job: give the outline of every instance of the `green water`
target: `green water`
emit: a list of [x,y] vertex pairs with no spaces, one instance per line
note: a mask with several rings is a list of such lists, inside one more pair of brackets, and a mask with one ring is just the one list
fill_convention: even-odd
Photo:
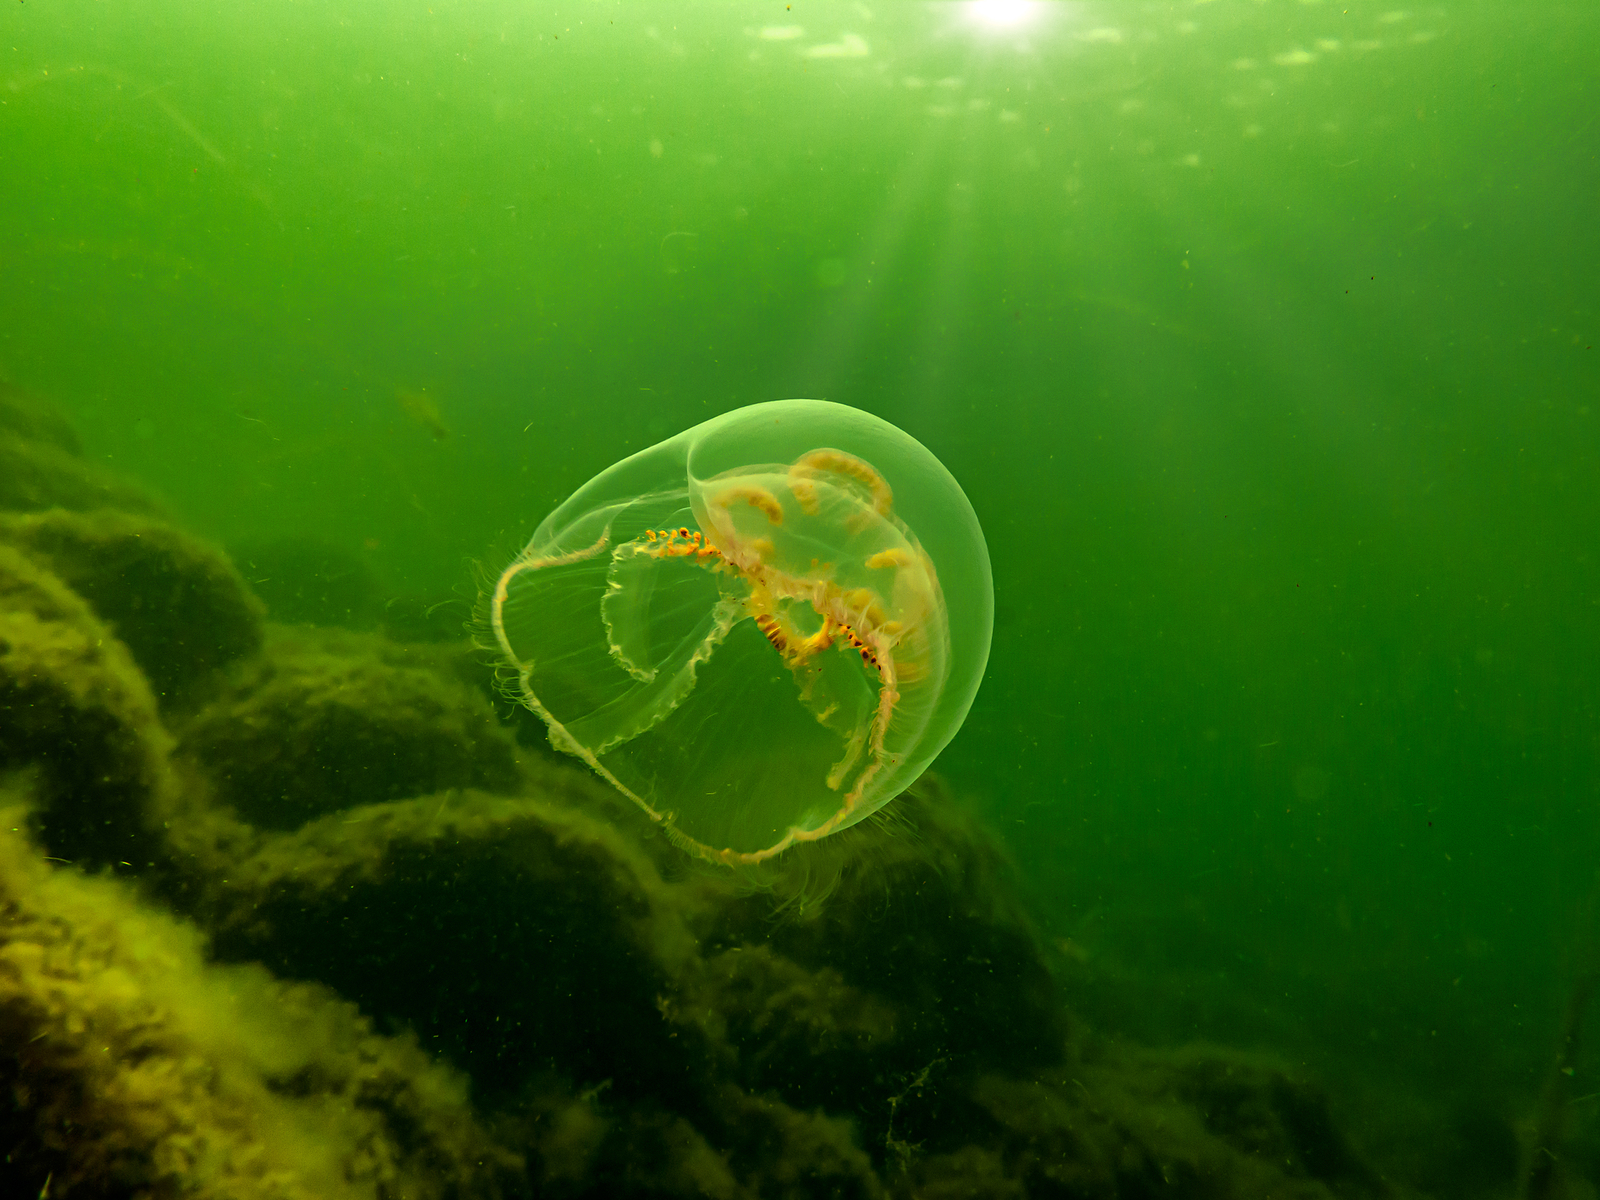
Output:
[[495,571],[570,490],[623,455],[731,407],[785,396],[818,396],[874,411],[922,440],[964,484],[991,543],[998,605],[994,657],[970,720],[937,766],[1006,835],[1053,933],[1083,967],[1076,1005],[1143,1038],[1262,1045],[1391,1091],[1522,1110],[1543,1081],[1568,987],[1596,954],[1581,913],[1596,885],[1600,787],[1600,473],[1600,11],[1589,5],[1300,3],[1050,4],[1003,29],[954,4],[657,5],[462,3],[45,4],[0,7],[0,370],[66,408],[96,456],[160,490],[190,527],[225,544],[310,533],[363,557],[395,594],[470,598],[475,561]]

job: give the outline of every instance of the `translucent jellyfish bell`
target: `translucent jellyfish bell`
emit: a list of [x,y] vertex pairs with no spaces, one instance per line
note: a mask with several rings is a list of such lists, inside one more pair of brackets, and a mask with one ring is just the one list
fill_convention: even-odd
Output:
[[969,709],[986,665],[992,629],[992,579],[986,545],[974,511],[954,478],[922,444],[876,416],[843,405],[800,399],[754,405],[722,415],[619,462],[587,483],[544,520],[495,585],[489,614],[513,695],[547,723],[553,745],[582,759],[665,827],[676,842],[702,857],[732,865],[756,862],[846,828],[879,809],[911,783],[956,733]]

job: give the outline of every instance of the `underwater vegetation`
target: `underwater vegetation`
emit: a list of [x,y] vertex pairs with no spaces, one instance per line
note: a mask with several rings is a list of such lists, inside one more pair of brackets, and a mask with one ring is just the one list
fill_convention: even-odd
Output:
[[[0,536],[0,1195],[67,1197],[897,1197],[1362,1198],[1412,1195],[1363,1158],[1317,1087],[1275,1059],[1214,1046],[1151,1050],[1097,1035],[1068,1011],[1057,958],[1035,932],[1003,854],[957,800],[928,777],[894,799],[895,820],[862,821],[780,857],[799,864],[826,848],[843,862],[828,901],[802,911],[684,855],[635,804],[495,707],[494,667],[468,640],[407,642],[367,630],[273,624],[225,554],[175,528],[156,501],[78,459],[60,425],[0,399],[11,454],[56,464],[29,493],[10,492]],[[853,448],[885,478],[905,526],[847,528],[851,513],[880,511],[862,473],[821,468],[819,512],[841,519],[825,536],[900,538],[933,561],[949,633],[943,692],[917,701],[927,726],[904,743],[913,766],[958,724],[982,668],[989,577],[946,549],[973,545],[976,528],[924,527],[914,481],[895,478],[881,447]],[[865,634],[912,610],[932,623],[930,575],[914,563],[905,601],[886,586],[881,623],[852,629],[884,661],[934,663],[936,622],[909,646]],[[627,593],[611,621],[647,656],[655,601]],[[694,604],[725,587],[749,605],[749,582],[693,565]],[[793,699],[799,670],[754,624],[742,622]],[[705,519],[771,537],[747,502]],[[668,574],[655,590],[675,631],[691,624]],[[624,589],[688,564],[649,557]],[[783,444],[748,460],[791,465],[810,451]],[[857,650],[852,675],[825,675],[826,687],[870,687]],[[796,537],[805,514],[791,486],[779,503]],[[603,570],[584,597],[603,600]]]
[[988,551],[975,514],[958,484],[930,452],[901,430],[861,410],[822,401],[788,400],[750,406],[714,418],[618,463],[587,483],[548,517],[494,586],[489,617],[495,640],[507,659],[513,695],[548,724],[552,745],[585,761],[697,856],[728,864],[752,864],[853,825],[878,810],[918,777],[959,729],[983,676],[994,619]]

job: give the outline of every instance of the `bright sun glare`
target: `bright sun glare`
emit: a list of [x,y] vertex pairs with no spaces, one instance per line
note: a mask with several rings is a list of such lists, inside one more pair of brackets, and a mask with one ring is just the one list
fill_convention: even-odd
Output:
[[969,0],[967,7],[971,18],[978,24],[992,28],[1016,28],[1031,18],[1039,6],[1036,0]]

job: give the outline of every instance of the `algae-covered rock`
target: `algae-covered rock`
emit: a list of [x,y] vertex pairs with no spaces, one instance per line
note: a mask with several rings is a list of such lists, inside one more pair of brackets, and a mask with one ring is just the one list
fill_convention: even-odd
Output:
[[[1013,987],[1015,1022],[1037,1041],[1047,1028],[1030,993],[1026,928],[1015,920],[980,840],[964,844],[964,822],[932,817],[924,833],[945,882],[920,881],[930,914],[952,928],[945,943],[936,924],[901,929],[879,905],[853,913],[836,908],[863,902],[848,871],[816,920],[785,917],[736,943],[726,939],[752,904],[709,877],[669,883],[617,829],[576,810],[592,780],[553,768],[530,776],[531,794],[511,798],[466,790],[345,810],[287,832],[255,831],[228,855],[195,855],[205,874],[184,897],[226,959],[263,962],[280,975],[322,981],[466,1071],[504,1142],[526,1156],[530,1188],[547,1195],[766,1196],[1125,1196],[1155,1194],[1209,1200],[1275,1195],[1311,1200],[1389,1195],[1340,1135],[1318,1094],[1277,1066],[1219,1052],[1119,1052],[1080,1035],[1042,1046],[1032,1064],[1014,1060],[1016,1042],[986,1049],[951,1021],[965,1010],[951,992],[973,965],[949,959],[987,948],[987,968]],[[829,933],[846,941],[878,939],[879,959],[892,961],[903,933],[932,979],[922,991],[856,963],[842,968]],[[974,1020],[998,1022],[1003,1006],[999,994],[984,997]],[[918,873],[879,856],[890,881],[917,881]]]
[[706,1097],[696,1097],[695,1121],[659,1103],[614,1103],[609,1084],[570,1094],[549,1090],[528,1099],[502,1129],[520,1133],[535,1194],[543,1196],[640,1196],[702,1200],[807,1200],[814,1197],[872,1200],[886,1193],[870,1156],[859,1144],[851,1120],[818,1112],[801,1112],[770,1096],[753,1096],[729,1085]]
[[529,767],[521,797],[462,790],[341,810],[289,832],[255,831],[227,853],[193,855],[203,875],[184,896],[226,959],[263,962],[280,975],[317,980],[402,1028],[467,1072],[506,1142],[527,1157],[530,1184],[544,1194],[695,1196],[1118,1196],[1154,1194],[1211,1199],[1274,1195],[1310,1200],[1389,1194],[1339,1135],[1319,1097],[1279,1068],[1224,1056],[1111,1053],[1071,1031],[998,852],[943,792],[929,787],[908,801],[914,826],[865,831],[818,911],[774,916],[772,897],[739,892],[717,875],[670,882],[616,827],[578,810],[595,785],[578,768]]
[[157,513],[160,506],[138,487],[98,468],[72,452],[50,442],[34,440],[0,428],[0,511],[36,511],[58,507],[75,510],[110,508],[132,512]]
[[131,512],[156,513],[160,508],[145,491],[84,459],[78,438],[67,420],[52,406],[12,384],[0,380],[0,511],[39,511],[58,507],[74,510],[113,508]]
[[156,857],[158,824],[171,804],[174,785],[168,761],[171,739],[160,723],[155,701],[129,653],[78,595],[34,560],[0,544],[0,771],[29,767],[39,776],[42,803],[31,819],[52,855],[71,860],[140,870]]
[[936,1154],[904,1153],[908,1195],[1051,1195],[1092,1196],[1164,1195],[1222,1200],[1252,1200],[1267,1196],[1296,1200],[1378,1200],[1398,1194],[1358,1156],[1338,1130],[1320,1093],[1273,1060],[1209,1046],[1162,1051],[1101,1047],[1059,1068],[1020,1078],[991,1075],[977,1079],[971,1093],[982,1113],[969,1146]]
[[543,799],[461,791],[343,811],[285,833],[268,833],[184,899],[212,933],[217,952],[229,960],[261,961],[282,975],[324,981],[368,1011],[417,1030],[423,1042],[469,1072],[478,1096],[516,1130],[536,1181],[555,1194],[627,1194],[743,1197],[880,1194],[879,1183],[851,1116],[804,1109],[732,1082],[747,1076],[760,1081],[760,1062],[799,1058],[821,1071],[871,1059],[865,1052],[893,1036],[893,1015],[884,1004],[843,984],[833,971],[814,974],[757,946],[704,959],[688,924],[701,901],[695,889],[666,882],[625,836],[571,806],[592,783],[582,772],[556,770],[540,780]]
[[301,630],[277,630],[265,652],[180,728],[181,750],[210,776],[220,797],[249,822],[272,829],[293,829],[308,820],[349,807],[428,794],[456,786],[515,792],[520,785],[516,747],[484,698],[456,680],[430,656],[352,632]]
[[646,861],[610,829],[576,811],[547,801],[460,791],[340,812],[288,833],[264,835],[251,853],[199,888],[193,900],[225,958],[261,961],[286,975],[322,980],[370,1011],[407,1022],[433,1047],[470,1071],[479,1089],[494,1095],[512,1093],[540,1071],[592,1083],[611,1078],[618,1093],[633,1095],[682,1088],[688,1076],[684,1039],[662,1019],[658,1002],[695,950],[677,898]]
[[835,969],[806,967],[777,953],[769,944],[754,942],[704,954],[680,974],[676,991],[663,1004],[664,1015],[679,1025],[693,1027],[717,1059],[718,1073],[751,1093],[780,1095],[793,1104],[854,1112],[864,1097],[881,1098],[880,1080],[906,1053],[898,1040],[898,1023],[908,1015],[872,991],[849,985]]
[[0,433],[13,435],[23,440],[54,447],[72,455],[82,455],[81,444],[72,426],[58,410],[11,382],[0,379]]
[[749,1095],[730,1088],[725,1092],[718,1116],[727,1129],[728,1159],[751,1197],[773,1197],[790,1200],[822,1196],[853,1200],[872,1200],[885,1192],[870,1154],[860,1145],[853,1119],[816,1110],[801,1111],[770,1096]]
[[[1025,1069],[1061,1059],[1069,1030],[1065,1008],[1037,938],[1021,904],[1015,878],[995,840],[930,777],[895,801],[895,820],[863,823],[816,850],[834,881],[824,900],[790,919],[773,923],[769,897],[733,894],[703,931],[709,943],[724,945],[761,942],[811,969],[828,969],[916,1018],[900,1024],[907,1069],[941,1056],[981,1069]],[[803,873],[806,860],[797,854],[793,867]]]
[[0,1132],[8,1152],[0,1166],[0,1193],[9,1196],[182,1197],[221,1200],[496,1196],[521,1163],[484,1133],[472,1114],[462,1077],[427,1059],[412,1037],[379,1037],[353,1006],[320,986],[280,982],[253,965],[221,969],[205,965],[199,933],[145,906],[121,883],[48,867],[20,832],[26,823],[12,794],[0,828],[0,1086]]
[[221,667],[255,652],[261,644],[262,608],[225,555],[159,520],[115,511],[73,512],[57,509],[28,515],[0,515],[0,542],[9,543],[44,562],[83,598],[130,649],[163,705],[183,701]]

